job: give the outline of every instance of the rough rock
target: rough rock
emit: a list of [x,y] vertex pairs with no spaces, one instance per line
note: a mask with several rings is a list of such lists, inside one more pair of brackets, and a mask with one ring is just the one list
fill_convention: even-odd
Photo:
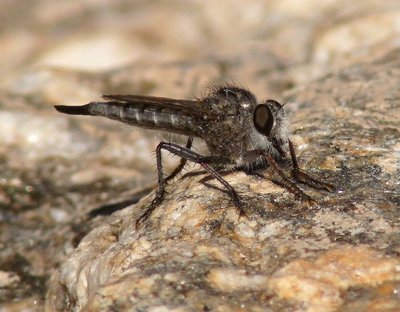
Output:
[[[137,234],[131,238],[128,230],[138,213],[148,205],[151,195],[136,206],[109,216],[103,215],[127,206],[150,192],[155,175],[153,151],[160,138],[153,133],[144,132],[106,120],[62,116],[52,109],[55,104],[74,105],[97,99],[104,93],[135,93],[186,98],[198,97],[213,83],[234,81],[253,90],[259,99],[274,98],[287,104],[293,137],[303,166],[317,177],[335,182],[339,187],[338,194],[327,194],[304,187],[305,192],[317,200],[319,206],[306,209],[281,187],[268,179],[262,180],[239,173],[227,175],[248,204],[249,220],[239,220],[227,196],[198,182],[205,176],[184,177],[171,183],[167,200],[140,233],[151,259],[154,243],[164,251],[168,246],[157,234],[159,225],[184,222],[185,235],[179,225],[168,230],[168,237],[189,238],[205,243],[171,246],[172,250],[188,250],[172,267],[152,266],[152,262],[138,269],[138,278],[127,279],[127,283],[143,281],[138,293],[148,291],[161,304],[153,310],[184,309],[185,295],[197,304],[194,309],[203,309],[202,298],[210,298],[210,307],[221,303],[221,309],[244,309],[241,304],[250,303],[252,309],[316,309],[317,300],[300,303],[301,298],[284,295],[269,283],[280,275],[305,282],[304,275],[288,275],[292,263],[308,264],[325,259],[335,251],[343,253],[334,260],[342,267],[346,248],[359,248],[384,263],[398,260],[398,185],[396,179],[399,173],[398,109],[399,105],[397,68],[399,7],[397,0],[365,0],[362,4],[345,1],[285,0],[257,1],[224,0],[216,2],[189,2],[184,0],[126,1],[75,1],[66,2],[21,0],[2,2],[0,13],[0,261],[0,311],[42,311],[48,289],[48,309],[54,301],[51,294],[60,295],[58,309],[79,308],[76,299],[104,307],[97,297],[84,295],[83,274],[77,291],[65,274],[84,265],[83,261],[70,264],[79,252],[87,257],[87,265],[94,273],[86,275],[92,289],[113,291],[102,254],[112,256],[110,246],[125,251],[115,240],[123,231],[127,254],[143,249],[130,247]],[[323,280],[322,269],[315,268],[319,277],[307,280],[312,286],[321,283],[341,296],[335,303],[342,311],[388,310],[398,304],[398,283],[395,279],[357,286],[348,281],[348,288]],[[85,249],[82,242],[91,242],[92,234],[82,240],[91,230],[99,234],[99,251]],[[115,292],[115,305],[128,308],[132,306]],[[171,170],[178,159],[165,157],[167,169]],[[97,252],[102,264],[96,269],[90,267]],[[105,228],[112,224],[117,234],[108,238]],[[127,257],[126,266],[133,270],[137,263]],[[91,282],[96,272],[103,272],[99,281]],[[160,280],[165,290],[157,295],[158,286]],[[187,166],[189,172],[198,172],[198,168]],[[117,271],[109,274],[119,281]],[[160,261],[168,258],[162,250]],[[177,305],[168,304],[175,297]]]
[[[256,310],[292,308],[307,311],[332,311],[341,307],[373,305],[378,298],[369,295],[387,282],[392,292],[386,304],[386,309],[393,308],[400,303],[398,292],[400,288],[399,191],[399,151],[400,91],[398,87],[400,62],[397,49],[382,58],[348,67],[287,95],[288,107],[300,107],[292,117],[293,138],[298,148],[302,166],[316,177],[333,182],[339,190],[333,194],[302,188],[319,203],[311,208],[298,201],[287,191],[271,182],[275,178],[273,172],[267,171],[269,180],[239,173],[229,174],[227,178],[246,201],[249,218],[238,218],[238,213],[215,181],[207,181],[213,188],[199,182],[204,176],[184,177],[169,185],[167,198],[141,227],[135,229],[135,219],[149,204],[153,194],[146,197],[138,204],[115,213],[87,235],[54,277],[48,296],[48,311],[67,309],[106,311],[111,309],[124,310],[134,309],[141,310]],[[364,295],[350,295],[355,291]]]

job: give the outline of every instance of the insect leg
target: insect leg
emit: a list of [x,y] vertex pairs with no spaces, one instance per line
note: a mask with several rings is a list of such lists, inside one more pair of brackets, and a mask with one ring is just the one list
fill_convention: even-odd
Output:
[[311,204],[314,204],[315,202],[312,198],[303,192],[295,183],[288,179],[284,173],[280,168],[279,166],[270,154],[264,154],[264,157],[267,162],[272,169],[281,177],[281,182],[283,186],[297,197],[304,201],[306,201]]
[[164,197],[165,191],[166,180],[163,175],[161,150],[164,149],[175,155],[179,156],[187,161],[188,160],[201,165],[206,171],[220,182],[227,190],[235,205],[238,209],[241,215],[246,215],[243,209],[237,193],[235,190],[216,170],[209,166],[209,164],[220,164],[227,161],[225,158],[214,156],[203,156],[185,147],[173,143],[161,142],[156,149],[156,150],[158,181],[158,188],[155,197],[148,208],[140,215],[136,221],[136,227],[137,227],[148,218],[155,209],[162,201]]
[[331,192],[335,191],[335,187],[331,184],[319,181],[313,178],[307,173],[301,169],[300,168],[297,161],[297,157],[296,157],[293,143],[289,140],[289,146],[291,158],[293,166],[292,175],[295,180],[301,183],[303,183],[311,187],[318,189],[322,189]]
[[294,195],[302,200],[312,204],[315,202],[311,197],[306,194],[292,181],[287,177],[272,156],[272,155],[264,150],[256,149],[247,152],[245,156],[249,162],[256,160],[258,158],[262,157],[269,166],[278,174],[281,179],[280,183],[282,187],[286,188],[290,192],[294,194]]
[[[171,173],[165,178],[165,182],[167,183],[178,175],[182,170],[186,164],[187,163],[187,159],[185,158],[181,158],[179,165],[175,168],[173,172]],[[189,149],[191,148],[193,141],[193,137],[188,137],[187,143],[186,144],[186,148]]]
[[155,197],[152,201],[149,207],[140,215],[136,221],[136,228],[138,227],[141,222],[147,219],[154,210],[162,201],[164,196],[165,190],[165,186],[166,182],[165,182],[163,170],[162,165],[162,157],[161,150],[164,146],[164,145],[169,143],[161,142],[157,145],[156,150],[157,171],[158,177],[158,188]]
[[238,195],[236,191],[219,173],[214,169],[204,162],[199,162],[200,165],[212,176],[217,180],[227,189],[228,193],[237,209],[239,210],[239,218],[243,216],[246,216],[246,213],[243,208],[240,200]]

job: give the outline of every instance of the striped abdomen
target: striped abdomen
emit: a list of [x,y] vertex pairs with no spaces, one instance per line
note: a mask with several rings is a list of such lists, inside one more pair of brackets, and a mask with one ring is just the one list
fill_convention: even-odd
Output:
[[111,101],[109,102],[94,102],[81,106],[64,106],[60,105],[54,107],[59,111],[63,113],[75,115],[81,115],[102,116],[135,126],[144,128],[171,132],[193,136],[197,136],[198,131],[194,121],[195,117],[191,115],[189,110],[184,110],[174,107],[156,105],[140,104],[142,105],[125,103]]

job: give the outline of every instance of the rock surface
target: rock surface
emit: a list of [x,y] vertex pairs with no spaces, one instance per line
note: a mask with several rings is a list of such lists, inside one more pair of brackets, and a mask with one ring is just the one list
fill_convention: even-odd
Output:
[[[399,27],[400,9],[397,0],[384,1],[368,0],[361,5],[344,1],[246,1],[190,2],[182,0],[162,1],[86,1],[65,2],[20,0],[3,2],[0,14],[0,173],[0,311],[43,311],[46,292],[48,310],[126,310],[140,308],[151,311],[174,310],[288,310],[395,311],[399,303],[399,166],[400,152],[399,129]],[[144,132],[106,120],[63,116],[53,111],[53,104],[80,104],[100,97],[101,93],[137,93],[186,98],[200,97],[206,87],[222,81],[234,81],[251,89],[260,99],[273,98],[287,103],[293,139],[296,143],[301,165],[316,177],[331,181],[339,187],[334,195],[302,187],[319,205],[306,207],[272,180],[278,179],[266,169],[267,180],[239,173],[226,176],[246,201],[250,219],[240,219],[225,193],[200,183],[204,175],[187,176],[172,182],[168,188],[169,195],[144,226],[136,230],[133,226],[135,218],[149,204],[152,194],[133,207],[128,205],[148,193],[154,178],[154,158],[150,156],[160,139],[152,133]],[[177,160],[165,157],[167,168],[172,169]],[[109,216],[100,215],[126,206],[130,206]],[[198,172],[198,168],[187,166],[190,173]],[[207,184],[220,188],[219,184],[211,180]]]
[[[105,311],[112,309],[123,310],[134,308],[140,310],[255,310],[292,308],[308,311],[331,311],[357,305],[373,305],[382,298],[370,295],[385,283],[391,290],[386,295],[385,305],[393,309],[400,304],[399,185],[399,154],[400,90],[397,85],[400,78],[400,61],[397,56],[400,51],[395,51],[381,58],[349,67],[287,95],[288,104],[301,107],[293,117],[294,140],[298,147],[302,165],[320,179],[331,181],[339,187],[336,193],[326,193],[304,188],[319,204],[311,208],[293,198],[291,194],[267,180],[241,173],[229,174],[228,179],[246,201],[249,218],[238,219],[237,211],[223,193],[198,182],[202,177],[185,177],[170,184],[168,197],[143,226],[135,229],[135,219],[149,204],[153,194],[149,195],[138,204],[117,212],[88,234],[57,273],[48,294],[48,311],[58,311],[53,306]],[[208,182],[218,189],[219,184]]]

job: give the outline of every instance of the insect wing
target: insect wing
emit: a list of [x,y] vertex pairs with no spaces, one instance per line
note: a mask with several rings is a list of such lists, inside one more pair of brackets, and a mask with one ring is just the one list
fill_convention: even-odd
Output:
[[200,100],[188,100],[174,99],[163,97],[150,96],[132,95],[103,95],[103,98],[110,101],[115,101],[123,103],[134,106],[143,107],[147,109],[153,108],[154,110],[171,111],[178,111],[188,115],[201,116],[208,113],[204,105],[204,102]]

